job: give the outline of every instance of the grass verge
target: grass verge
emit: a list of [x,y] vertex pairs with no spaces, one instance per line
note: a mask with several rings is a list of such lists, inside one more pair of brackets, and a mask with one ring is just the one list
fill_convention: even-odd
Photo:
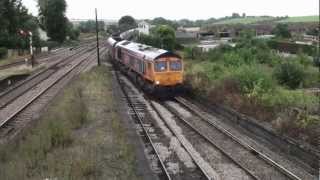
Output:
[[136,164],[133,148],[126,139],[125,131],[120,122],[120,118],[115,109],[112,96],[111,79],[111,75],[105,67],[100,67],[83,74],[60,94],[39,120],[33,129],[26,133],[23,139],[14,144],[4,146],[0,146],[0,176],[2,180],[17,179],[124,179],[140,179],[136,174]]

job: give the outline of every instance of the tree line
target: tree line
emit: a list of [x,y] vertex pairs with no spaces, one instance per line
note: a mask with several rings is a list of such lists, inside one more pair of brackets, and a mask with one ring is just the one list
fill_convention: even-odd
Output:
[[0,0],[0,56],[4,56],[6,53],[6,49],[27,49],[29,44],[28,32],[32,32],[33,38],[33,46],[38,47],[44,46],[46,42],[40,40],[39,32],[39,28],[40,28],[46,31],[50,41],[54,41],[58,43],[64,42],[68,37],[71,39],[77,39],[79,35],[79,31],[70,23],[65,14],[67,6],[65,0],[38,0],[39,14],[38,18],[29,13],[27,8],[23,5],[22,0]]
[[38,25],[37,18],[28,13],[28,11],[22,3],[21,0],[0,0],[0,47],[12,48],[16,49],[21,48],[26,48],[28,43],[25,37],[20,34],[20,30],[30,31],[34,34],[33,39],[35,46],[39,46],[40,42],[39,35],[37,31]]

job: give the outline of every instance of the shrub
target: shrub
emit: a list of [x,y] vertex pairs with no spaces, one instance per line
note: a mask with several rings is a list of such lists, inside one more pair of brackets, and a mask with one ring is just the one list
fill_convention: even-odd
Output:
[[274,71],[274,75],[278,82],[282,85],[284,85],[292,89],[299,88],[297,87],[301,86],[304,80],[305,76],[306,76],[302,66],[297,63],[293,62],[287,62],[277,65]]
[[288,108],[287,107],[289,106],[294,107],[298,107],[302,108],[306,107],[308,109],[316,108],[317,102],[318,101],[316,96],[307,94],[300,90],[289,90],[282,88],[277,88],[274,93],[270,94],[265,94],[261,97],[262,101],[268,106],[273,107],[275,106]]
[[229,53],[227,53],[223,55],[223,61],[226,67],[233,66],[237,67],[242,65],[244,62],[244,60],[242,56],[237,53],[233,52]]
[[304,69],[305,73],[305,77],[303,83],[303,87],[307,88],[318,87],[319,87],[320,83],[320,76],[319,69],[315,67],[310,66],[310,67]]
[[8,53],[7,48],[4,47],[0,47],[0,58],[3,58],[7,56],[7,51]]
[[293,59],[296,61],[300,64],[304,66],[305,67],[311,66],[313,62],[312,63],[312,59],[309,59],[308,56],[304,55],[306,54],[300,53],[299,53],[297,57]]
[[184,50],[184,54],[185,58],[193,59],[197,58],[197,59],[203,55],[204,54],[200,51],[202,50],[197,47],[193,46],[194,47],[185,47]]
[[238,69],[237,72],[232,75],[233,79],[237,80],[240,86],[242,92],[247,94],[250,96],[260,96],[261,94],[268,93],[272,92],[275,86],[275,84],[271,76],[264,69],[257,65],[253,65],[249,66],[243,66]]

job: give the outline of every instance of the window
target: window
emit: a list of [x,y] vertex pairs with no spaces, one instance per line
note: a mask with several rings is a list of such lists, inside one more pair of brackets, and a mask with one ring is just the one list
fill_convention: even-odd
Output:
[[170,70],[175,71],[179,71],[183,68],[182,67],[180,59],[179,61],[171,61],[170,64]]
[[160,62],[155,62],[155,71],[158,72],[166,71],[167,69],[167,65],[166,61],[158,61]]
[[138,66],[139,66],[138,70],[139,72],[144,74],[145,72],[144,62],[140,60],[139,62],[138,60]]

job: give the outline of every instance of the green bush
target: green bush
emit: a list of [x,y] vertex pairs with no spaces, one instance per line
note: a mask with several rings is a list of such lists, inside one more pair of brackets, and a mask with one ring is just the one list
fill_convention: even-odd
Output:
[[239,84],[242,92],[250,96],[259,96],[262,94],[267,93],[271,93],[274,89],[276,85],[272,78],[268,72],[260,66],[256,65],[252,65],[250,66],[243,66],[241,67],[232,75],[234,80],[238,81]]
[[2,58],[6,57],[8,52],[7,48],[3,47],[0,47],[0,58]]
[[223,55],[223,62],[226,67],[231,67],[229,66],[238,67],[244,64],[244,60],[245,62],[243,55],[242,57],[239,53],[233,52],[229,52],[231,53],[227,53]]
[[185,58],[193,59],[197,58],[198,59],[200,58],[201,60],[201,56],[204,54],[201,52],[201,49],[197,47],[193,46],[191,47],[185,47],[184,50],[184,54]]
[[311,109],[317,106],[317,104],[318,100],[316,96],[304,93],[302,90],[288,90],[280,87],[276,89],[274,93],[270,94],[264,94],[261,96],[261,100],[263,101],[265,105],[272,107],[278,106],[287,108],[287,107],[291,106],[292,107],[297,107]]
[[304,80],[306,75],[303,69],[303,66],[295,62],[285,62],[276,66],[274,71],[274,75],[278,82],[282,85],[284,85],[292,89],[299,88],[297,87],[301,86]]

